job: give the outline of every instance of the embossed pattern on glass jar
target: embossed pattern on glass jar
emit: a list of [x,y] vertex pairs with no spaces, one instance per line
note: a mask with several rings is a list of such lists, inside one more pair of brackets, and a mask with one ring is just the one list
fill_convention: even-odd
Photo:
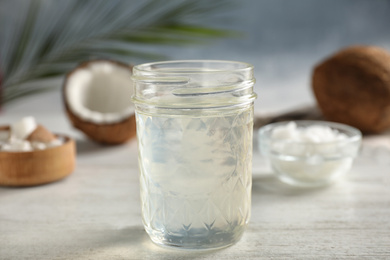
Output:
[[187,247],[209,244],[213,247],[224,246],[235,242],[241,236],[250,217],[251,167],[253,108],[249,107],[236,114],[218,117],[165,117],[149,116],[141,113],[137,114],[140,156],[149,159],[140,161],[141,175],[141,197],[143,213],[143,220],[148,233],[152,233],[157,243],[177,245],[183,244]]

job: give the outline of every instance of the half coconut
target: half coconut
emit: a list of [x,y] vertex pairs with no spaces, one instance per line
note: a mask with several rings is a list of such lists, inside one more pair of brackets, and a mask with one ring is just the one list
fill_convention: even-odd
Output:
[[134,107],[131,101],[131,97],[133,93],[133,88],[131,79],[132,71],[132,66],[115,61],[107,60],[93,60],[81,64],[66,75],[63,87],[63,99],[67,115],[75,128],[80,130],[94,141],[105,144],[120,144],[125,142],[136,135],[136,129]]

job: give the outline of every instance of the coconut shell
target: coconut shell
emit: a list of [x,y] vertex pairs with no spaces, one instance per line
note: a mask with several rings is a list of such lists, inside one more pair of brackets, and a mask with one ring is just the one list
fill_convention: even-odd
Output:
[[127,141],[136,135],[135,114],[125,120],[117,123],[101,125],[81,120],[70,111],[69,108],[66,108],[66,112],[68,116],[74,127],[82,131],[86,135],[93,140],[100,143],[105,144],[119,144],[123,143]]
[[390,128],[390,54],[385,50],[378,47],[370,46],[354,46],[342,50],[324,61],[315,67],[312,79],[312,88],[316,98],[318,105],[326,119],[350,125],[355,127],[366,133],[378,133]]
[[133,66],[122,63],[116,61],[106,60],[93,60],[82,63],[74,69],[67,74],[64,82],[62,95],[66,113],[73,126],[83,132],[87,136],[94,141],[99,143],[113,145],[117,144],[121,144],[136,136],[136,123],[134,114],[123,120],[119,122],[108,124],[100,124],[92,122],[86,121],[80,118],[74,113],[72,112],[66,99],[65,90],[69,77],[71,77],[73,73],[80,69],[88,67],[90,63],[100,61],[109,62],[127,69],[132,73],[132,68]]
[[55,140],[56,138],[54,134],[53,134],[43,126],[42,125],[38,125],[34,131],[27,137],[27,140],[31,142],[32,141],[47,143],[51,143],[50,142]]
[[[41,150],[28,151],[24,152],[16,152],[0,151],[0,185],[5,186],[31,186],[44,184],[56,181],[64,178],[72,173],[75,167],[75,158],[76,150],[74,141],[65,135],[55,135],[65,141],[62,145]],[[0,127],[4,130],[9,129],[8,127]]]

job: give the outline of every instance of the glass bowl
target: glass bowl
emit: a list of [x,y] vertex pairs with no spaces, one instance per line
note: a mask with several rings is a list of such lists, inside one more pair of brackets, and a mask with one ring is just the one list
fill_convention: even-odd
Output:
[[[361,132],[357,129],[343,124],[323,121],[319,121],[297,120],[299,121],[280,122],[267,125],[259,129],[259,147],[262,154],[269,159],[272,168],[280,180],[291,185],[305,187],[311,187],[322,186],[330,184],[349,171],[352,165],[354,159],[358,153],[360,147],[362,136]],[[274,132],[276,128],[280,129],[292,122],[296,124],[297,129],[308,129],[306,127],[317,126],[330,128],[332,132],[342,135],[338,140],[325,141],[301,140],[294,140],[294,138],[275,138]]]

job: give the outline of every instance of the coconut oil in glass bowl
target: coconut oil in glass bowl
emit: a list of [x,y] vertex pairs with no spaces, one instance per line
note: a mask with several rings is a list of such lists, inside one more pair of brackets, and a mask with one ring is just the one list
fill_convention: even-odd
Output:
[[349,171],[360,147],[361,139],[361,132],[355,128],[343,124],[320,121],[303,121],[284,122],[276,123],[264,126],[259,131],[259,141],[261,153],[268,158],[275,173],[281,181],[294,186],[309,187],[323,186],[333,182]]

